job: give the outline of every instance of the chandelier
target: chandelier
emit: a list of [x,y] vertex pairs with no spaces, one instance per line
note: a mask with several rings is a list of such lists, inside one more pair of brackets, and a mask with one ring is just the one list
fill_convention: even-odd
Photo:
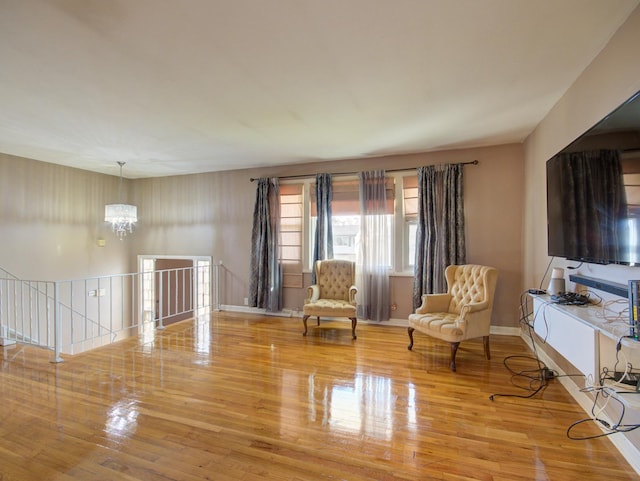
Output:
[[133,227],[137,220],[137,206],[122,203],[122,181],[123,183],[122,170],[125,162],[117,162],[120,167],[119,192],[118,199],[120,203],[116,204],[109,204],[105,206],[105,222],[111,223],[113,230],[121,240],[126,236],[127,232],[132,233]]

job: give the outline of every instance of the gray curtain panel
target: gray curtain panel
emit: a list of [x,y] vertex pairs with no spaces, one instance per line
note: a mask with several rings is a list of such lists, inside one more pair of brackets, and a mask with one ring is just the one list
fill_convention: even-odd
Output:
[[416,238],[415,269],[413,299],[415,309],[420,305],[422,294],[446,292],[447,286],[444,271],[448,265],[466,263],[463,188],[463,164],[448,164],[444,165],[422,167],[418,169],[418,222]]
[[275,312],[281,310],[282,288],[282,275],[279,260],[279,242],[280,212],[279,180],[275,178],[262,178],[257,180],[256,200],[254,210],[251,247],[249,300],[249,306],[253,307],[264,308],[268,311]]
[[316,283],[315,260],[333,259],[333,241],[331,204],[332,196],[332,178],[331,174],[316,174],[316,182],[315,186],[316,200],[317,219],[314,244],[312,271],[312,284]]
[[361,214],[360,225],[360,249],[358,257],[357,278],[359,279],[358,286],[358,317],[376,321],[386,321],[390,318],[389,295],[389,272],[391,263],[390,254],[391,230],[390,220],[387,214],[387,206],[385,178],[384,170],[360,172],[359,180],[360,210]]
[[620,240],[628,237],[628,229],[623,220],[627,215],[627,205],[620,152],[616,150],[598,150],[558,154],[560,181],[564,187],[561,201],[562,209],[563,225],[567,227],[564,233],[565,250],[577,258],[604,259],[620,259]]

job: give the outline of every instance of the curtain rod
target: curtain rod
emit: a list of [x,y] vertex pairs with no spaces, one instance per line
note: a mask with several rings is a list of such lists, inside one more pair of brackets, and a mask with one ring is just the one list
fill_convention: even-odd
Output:
[[[279,179],[288,179],[309,178],[313,178],[315,175],[303,174],[298,175],[284,176],[278,176]],[[340,173],[332,173],[331,176],[338,176],[355,175],[359,172],[344,172]],[[479,160],[473,160],[473,161],[457,163],[459,165],[475,165],[479,164]],[[402,169],[393,169],[385,170],[385,172],[396,172],[412,170],[414,168],[404,168]],[[258,179],[254,178],[250,178],[250,181],[253,182]]]

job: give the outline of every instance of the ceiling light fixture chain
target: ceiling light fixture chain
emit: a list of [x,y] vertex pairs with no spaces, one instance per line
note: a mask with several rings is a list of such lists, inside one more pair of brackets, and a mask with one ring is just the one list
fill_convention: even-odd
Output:
[[105,222],[111,222],[112,228],[121,241],[128,233],[133,233],[133,227],[137,221],[137,206],[122,203],[122,189],[123,181],[122,170],[125,162],[119,161],[117,162],[120,167],[120,171],[118,199],[119,204],[109,204],[105,206]]

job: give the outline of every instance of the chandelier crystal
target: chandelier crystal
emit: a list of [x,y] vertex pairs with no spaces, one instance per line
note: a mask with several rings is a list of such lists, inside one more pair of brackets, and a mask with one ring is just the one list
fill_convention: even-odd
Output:
[[118,162],[120,169],[119,192],[119,204],[109,204],[105,206],[105,222],[111,223],[113,230],[121,240],[129,233],[132,233],[133,227],[137,221],[137,206],[122,203],[122,169],[125,163],[126,162]]

